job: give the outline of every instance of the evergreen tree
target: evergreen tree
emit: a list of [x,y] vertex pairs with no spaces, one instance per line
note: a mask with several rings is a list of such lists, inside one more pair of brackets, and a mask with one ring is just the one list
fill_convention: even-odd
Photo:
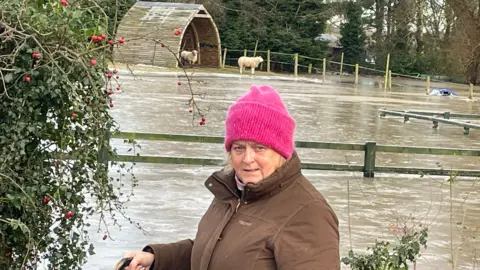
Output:
[[222,3],[225,7],[226,12],[222,19],[215,18],[220,30],[222,45],[228,48],[237,49],[253,49],[257,40],[259,50],[269,49],[274,52],[295,53],[311,56],[322,57],[326,48],[314,40],[314,39],[324,32],[326,18],[328,17],[324,15],[327,9],[327,5],[318,0],[301,0],[297,1],[285,0],[277,0],[274,5],[264,0],[241,1],[223,0]]
[[343,48],[344,56],[344,62],[355,64],[353,63],[363,64],[365,57],[365,33],[363,29],[362,14],[363,13],[362,8],[357,2],[350,1],[346,3],[345,15],[346,17],[346,23],[342,24],[340,32],[341,35],[340,42]]

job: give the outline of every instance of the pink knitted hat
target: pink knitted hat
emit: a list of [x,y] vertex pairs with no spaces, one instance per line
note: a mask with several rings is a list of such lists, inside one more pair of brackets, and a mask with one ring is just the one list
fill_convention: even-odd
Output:
[[269,86],[257,86],[253,85],[248,93],[242,96],[229,108],[226,120],[226,124],[225,145],[226,151],[230,152],[233,141],[240,140],[251,140],[265,145],[275,150],[287,159],[291,157],[294,149],[294,139],[295,121],[290,115],[277,91],[273,88]]

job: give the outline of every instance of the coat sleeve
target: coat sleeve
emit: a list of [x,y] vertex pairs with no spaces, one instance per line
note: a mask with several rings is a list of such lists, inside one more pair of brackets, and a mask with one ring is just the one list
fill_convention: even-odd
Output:
[[143,250],[154,254],[154,264],[150,269],[157,270],[167,270],[171,269],[182,270],[191,270],[191,253],[193,245],[193,240],[186,239],[177,242],[165,244],[151,244],[145,247]]
[[278,270],[310,270],[314,269],[331,270],[340,270],[339,242],[338,219],[329,205],[324,201],[315,201],[304,206],[291,216],[285,224],[281,228],[273,240],[274,254]]

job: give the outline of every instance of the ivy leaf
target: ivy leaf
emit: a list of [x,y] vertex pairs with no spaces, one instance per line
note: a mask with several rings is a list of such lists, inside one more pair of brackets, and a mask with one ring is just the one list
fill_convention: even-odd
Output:
[[42,193],[42,194],[47,192],[49,189],[49,187],[45,185],[42,185],[40,188],[40,193]]
[[94,248],[93,244],[90,244],[88,251],[89,255],[93,255],[97,253],[94,252]]
[[21,200],[17,197],[10,194],[5,195],[7,196],[7,197],[16,208],[20,210],[21,208]]
[[5,83],[8,83],[12,81],[13,79],[13,74],[11,73],[6,73],[8,74],[4,75],[4,79]]

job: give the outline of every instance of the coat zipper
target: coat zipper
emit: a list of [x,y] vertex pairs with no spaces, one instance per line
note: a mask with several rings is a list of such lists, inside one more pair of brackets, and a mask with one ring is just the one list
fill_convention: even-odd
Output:
[[239,208],[241,203],[241,199],[236,200],[238,201],[235,211],[235,214],[237,212]]

